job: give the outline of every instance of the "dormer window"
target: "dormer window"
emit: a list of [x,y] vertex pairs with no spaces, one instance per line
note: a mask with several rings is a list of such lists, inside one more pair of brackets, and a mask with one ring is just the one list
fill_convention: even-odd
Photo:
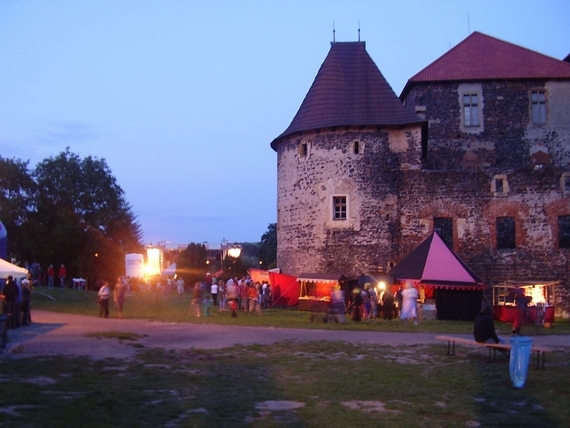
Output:
[[541,125],[546,123],[546,116],[547,112],[546,105],[546,94],[544,90],[538,90],[530,92],[530,106],[531,120],[532,124],[537,125]]
[[491,192],[496,196],[504,195],[504,194],[508,193],[509,189],[509,187],[506,175],[500,174],[501,175],[497,175],[492,179],[491,184]]

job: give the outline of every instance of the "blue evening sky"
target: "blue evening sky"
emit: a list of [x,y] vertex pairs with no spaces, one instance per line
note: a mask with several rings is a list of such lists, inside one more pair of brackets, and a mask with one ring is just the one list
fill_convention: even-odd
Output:
[[334,22],[337,41],[357,41],[359,24],[368,52],[398,96],[408,79],[468,36],[469,28],[562,60],[570,51],[570,0],[495,0],[371,1],[355,0],[205,1],[85,0],[0,0],[0,156],[30,161],[30,166],[69,147],[76,154],[106,159],[142,227],[145,243],[168,241],[173,245],[192,242],[259,241],[269,224],[276,221],[276,154],[268,144],[288,127],[329,50]]

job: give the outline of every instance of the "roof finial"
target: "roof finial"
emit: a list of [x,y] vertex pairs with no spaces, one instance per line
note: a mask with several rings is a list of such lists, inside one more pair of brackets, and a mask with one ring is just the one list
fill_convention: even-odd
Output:
[[360,42],[360,19],[358,22],[358,42]]
[[333,44],[335,41],[335,23],[333,20]]

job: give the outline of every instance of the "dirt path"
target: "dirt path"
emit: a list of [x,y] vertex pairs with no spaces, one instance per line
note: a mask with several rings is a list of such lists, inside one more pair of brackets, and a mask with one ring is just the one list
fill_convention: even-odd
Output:
[[[281,328],[226,326],[203,324],[168,323],[139,320],[110,318],[104,319],[95,317],[39,311],[34,311],[32,325],[8,331],[7,351],[15,356],[64,355],[86,355],[96,359],[113,357],[118,358],[132,358],[140,348],[189,349],[219,349],[236,345],[269,344],[281,341],[311,341],[320,340],[393,345],[435,344],[434,334],[412,333],[362,332]],[[85,337],[87,333],[105,332],[106,331],[131,332],[142,337],[138,340],[121,342],[115,339],[100,339],[93,337]],[[570,346],[570,336],[540,336],[533,339],[536,345],[559,347]]]

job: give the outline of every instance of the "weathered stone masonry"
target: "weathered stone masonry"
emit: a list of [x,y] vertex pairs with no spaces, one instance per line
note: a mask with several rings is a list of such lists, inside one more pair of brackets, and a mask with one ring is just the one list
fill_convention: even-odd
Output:
[[[326,75],[326,64],[340,46],[332,45],[331,52],[290,128],[271,144],[277,153],[278,195],[278,265],[284,273],[297,275],[303,272],[342,273],[349,276],[389,269],[428,236],[434,228],[434,219],[451,219],[452,249],[489,285],[508,280],[561,280],[557,305],[558,314],[570,315],[570,248],[559,248],[559,216],[570,216],[570,67],[566,78],[513,78],[449,80],[411,79],[401,95],[402,106],[416,119],[400,120],[398,114],[392,115],[399,124],[389,124],[381,118],[368,121],[359,103],[352,104],[362,93],[341,100],[335,90],[344,80]],[[514,248],[497,249],[497,218],[514,218]],[[546,93],[547,121],[540,124],[532,124],[530,95],[533,90]],[[465,94],[477,94],[479,126],[470,126],[464,121],[462,100]],[[346,219],[334,219],[334,196],[346,199]],[[340,113],[326,113],[331,98],[351,105]],[[341,49],[361,49],[356,44]]]

